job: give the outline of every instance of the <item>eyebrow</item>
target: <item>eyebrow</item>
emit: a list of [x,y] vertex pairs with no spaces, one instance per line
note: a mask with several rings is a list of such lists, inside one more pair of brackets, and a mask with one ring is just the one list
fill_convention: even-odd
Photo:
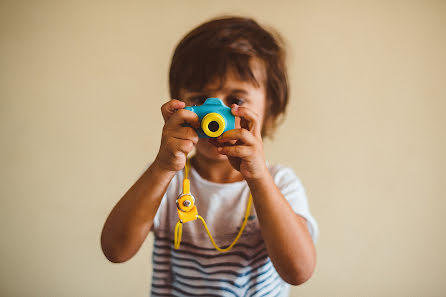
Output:
[[237,93],[248,94],[248,92],[246,90],[242,89],[235,89],[231,90],[231,93]]

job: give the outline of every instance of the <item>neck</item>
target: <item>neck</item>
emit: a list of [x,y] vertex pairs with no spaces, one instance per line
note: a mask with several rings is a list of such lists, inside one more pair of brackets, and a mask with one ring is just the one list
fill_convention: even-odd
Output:
[[221,160],[210,159],[200,154],[195,154],[191,159],[191,164],[201,177],[209,181],[217,183],[231,183],[241,181],[244,179],[239,172],[233,168],[227,159]]

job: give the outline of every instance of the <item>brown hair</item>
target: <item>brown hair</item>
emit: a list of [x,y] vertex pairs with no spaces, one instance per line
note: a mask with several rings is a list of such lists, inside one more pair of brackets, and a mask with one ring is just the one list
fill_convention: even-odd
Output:
[[283,40],[277,32],[268,32],[252,19],[240,17],[224,17],[211,20],[199,26],[187,34],[180,42],[176,48],[171,63],[169,77],[170,94],[172,98],[178,98],[181,89],[192,90],[200,90],[217,79],[222,85],[229,69],[233,68],[241,80],[251,81],[257,87],[261,84],[256,79],[251,68],[253,59],[257,59],[262,62],[264,70],[266,97],[266,108],[262,136],[270,136],[277,124],[277,119],[285,112],[288,101],[288,82],[285,61],[285,52],[283,46]]

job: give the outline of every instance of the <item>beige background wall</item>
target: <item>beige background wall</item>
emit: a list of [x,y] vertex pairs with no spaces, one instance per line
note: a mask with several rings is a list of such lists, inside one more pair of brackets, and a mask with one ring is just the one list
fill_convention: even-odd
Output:
[[317,270],[310,281],[292,291],[293,296],[444,296],[446,292],[446,200],[444,187],[446,183],[446,1],[161,1],[0,1],[0,99],[0,169],[0,296],[149,296],[152,238],[148,239],[137,255],[126,264],[110,264],[101,253],[99,242],[100,231],[108,212],[154,157],[157,151],[162,123],[159,107],[167,98],[167,72],[171,54],[177,42],[188,30],[211,17],[232,13],[254,17],[261,23],[274,26],[285,35],[289,43],[291,102],[287,118],[273,142],[266,142],[266,153],[269,160],[293,167],[304,183],[308,193],[311,208],[320,226]]

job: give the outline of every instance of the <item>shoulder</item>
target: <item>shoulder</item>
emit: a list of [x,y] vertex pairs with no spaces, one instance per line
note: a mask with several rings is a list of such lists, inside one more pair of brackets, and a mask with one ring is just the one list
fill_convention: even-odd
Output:
[[273,177],[278,176],[280,177],[281,176],[285,175],[294,174],[294,170],[289,167],[279,164],[273,164],[269,162],[267,162],[267,167],[270,173]]
[[279,164],[272,165],[267,163],[269,171],[273,178],[275,183],[294,211],[297,214],[306,219],[309,231],[315,243],[319,234],[317,222],[311,214],[305,189],[300,179],[298,178],[293,169]]
[[299,188],[304,188],[300,179],[292,168],[279,164],[271,164],[267,161],[267,165],[269,172],[273,178],[275,184],[280,187],[278,188],[292,184]]

